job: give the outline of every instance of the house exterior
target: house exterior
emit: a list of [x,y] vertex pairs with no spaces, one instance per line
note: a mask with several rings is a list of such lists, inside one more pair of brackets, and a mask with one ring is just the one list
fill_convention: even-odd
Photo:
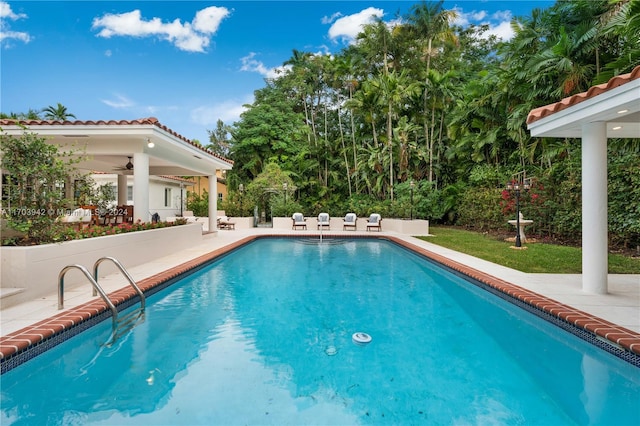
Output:
[[[214,153],[184,137],[162,124],[154,117],[131,120],[84,120],[67,121],[51,120],[26,120],[4,119],[0,120],[0,127],[5,134],[19,136],[26,132],[34,133],[46,139],[47,143],[57,145],[60,151],[70,153],[77,159],[76,167],[87,173],[97,173],[115,174],[117,182],[117,206],[129,203],[128,188],[132,180],[133,221],[147,222],[151,220],[152,210],[159,202],[154,199],[157,193],[150,188],[158,183],[167,183],[166,176],[204,176],[208,178],[208,193],[219,194],[217,175],[233,167],[233,162]],[[208,206],[209,229],[216,230],[218,197],[210,197]],[[174,191],[171,186],[171,198]]]
[[[182,216],[184,211],[186,211],[187,191],[189,187],[193,182],[188,179],[172,176],[150,176],[149,181],[149,210],[152,215],[157,212],[163,222],[168,217]],[[118,180],[118,174],[92,174],[91,176],[98,187],[105,184],[110,184],[117,188]],[[127,176],[127,188],[126,205],[135,205],[133,193],[133,176]],[[116,200],[112,203],[116,206]]]
[[[200,196],[202,196],[204,192],[208,192],[209,184],[209,180],[207,176],[195,176],[190,179],[191,182],[189,188],[188,186],[188,191],[198,194]],[[218,191],[217,194],[217,201],[220,202],[226,198],[228,193],[226,182],[226,173],[222,170],[218,170],[216,174],[217,186]]]

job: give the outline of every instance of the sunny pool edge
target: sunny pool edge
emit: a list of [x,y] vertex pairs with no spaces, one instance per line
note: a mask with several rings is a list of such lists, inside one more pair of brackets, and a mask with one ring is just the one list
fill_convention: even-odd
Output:
[[[640,334],[558,302],[554,300],[451,260],[396,237],[385,235],[378,236],[372,233],[349,236],[345,235],[327,235],[326,238],[378,238],[390,241],[467,278],[471,283],[479,283],[491,292],[500,294],[504,298],[541,316],[572,333],[640,368]],[[3,373],[13,368],[15,356],[25,357],[25,361],[18,361],[17,366],[46,349],[50,340],[61,341],[66,340],[63,336],[76,334],[87,327],[109,317],[108,308],[102,300],[96,299],[83,305],[66,310],[50,318],[0,338],[0,359]],[[143,280],[138,283],[143,292],[155,292],[171,284],[173,280],[197,270],[214,260],[250,242],[265,238],[305,238],[298,234],[293,233],[289,235],[271,234],[249,236],[187,262]],[[137,295],[131,288],[123,288],[108,295],[119,309],[125,309],[136,301]]]

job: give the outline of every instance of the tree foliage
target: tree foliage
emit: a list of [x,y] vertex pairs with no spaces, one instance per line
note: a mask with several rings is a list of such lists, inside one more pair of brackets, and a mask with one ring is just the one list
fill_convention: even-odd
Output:
[[25,131],[20,137],[6,134],[0,135],[0,151],[2,158],[1,167],[3,172],[2,201],[2,216],[7,233],[3,233],[3,243],[8,239],[21,240],[25,243],[41,243],[55,241],[56,219],[66,211],[69,201],[64,198],[64,183],[74,171],[71,160],[57,149],[55,145],[47,144],[45,139],[33,133]]
[[[523,198],[524,213],[535,220],[536,231],[549,236],[577,237],[580,232],[580,142],[575,140],[531,138],[525,123],[530,110],[582,91],[619,73],[629,72],[640,63],[640,0],[563,0],[546,9],[534,9],[530,15],[512,18],[513,38],[505,42],[487,34],[488,26],[454,26],[455,11],[444,9],[443,2],[419,2],[393,26],[379,20],[365,26],[354,44],[331,56],[294,50],[282,73],[256,92],[255,100],[231,128],[230,155],[237,165],[230,174],[246,184],[266,170],[267,164],[277,164],[297,188],[298,200],[307,215],[323,209],[339,215],[350,209],[368,215],[373,209],[390,216],[407,217],[411,209],[407,188],[410,180],[417,182],[414,193],[414,217],[487,228],[502,228],[514,213],[504,205],[501,188],[515,176],[535,177],[536,189]],[[637,141],[610,140],[610,172],[610,212],[612,239],[630,245],[640,243],[640,213],[632,207],[640,205],[638,191],[623,189],[625,185],[637,185],[640,145]]]

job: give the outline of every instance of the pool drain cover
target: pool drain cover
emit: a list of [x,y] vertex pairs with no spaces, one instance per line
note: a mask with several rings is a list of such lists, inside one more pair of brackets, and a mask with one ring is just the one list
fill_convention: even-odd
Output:
[[325,349],[325,353],[329,356],[333,356],[336,355],[338,351],[336,347],[334,346],[329,346]]
[[370,343],[372,339],[372,337],[366,333],[362,332],[357,332],[352,335],[352,339],[356,344],[363,345]]

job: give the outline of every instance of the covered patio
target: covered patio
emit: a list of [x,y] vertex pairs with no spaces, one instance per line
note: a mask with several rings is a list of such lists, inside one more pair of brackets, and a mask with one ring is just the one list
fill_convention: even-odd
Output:
[[640,65],[630,73],[614,77],[606,83],[592,87],[586,92],[574,95],[556,103],[534,109],[528,114],[527,123],[532,136],[537,137],[581,138],[582,144],[582,291],[606,295],[608,291],[608,233],[607,210],[608,206],[607,187],[607,140],[614,138],[640,138]]
[[[124,205],[127,201],[127,175],[133,175],[133,195],[134,205],[133,220],[147,222],[151,220],[149,205],[149,176],[207,176],[209,184],[208,192],[215,195],[209,197],[209,230],[215,230],[217,218],[217,170],[231,170],[233,162],[205,149],[160,123],[154,116],[135,120],[85,121],[12,120],[8,119],[0,120],[0,127],[5,134],[19,136],[25,131],[35,133],[46,139],[47,143],[58,145],[61,151],[73,150],[80,162],[75,166],[82,171],[117,174],[117,205]],[[72,185],[66,185],[69,197]]]

